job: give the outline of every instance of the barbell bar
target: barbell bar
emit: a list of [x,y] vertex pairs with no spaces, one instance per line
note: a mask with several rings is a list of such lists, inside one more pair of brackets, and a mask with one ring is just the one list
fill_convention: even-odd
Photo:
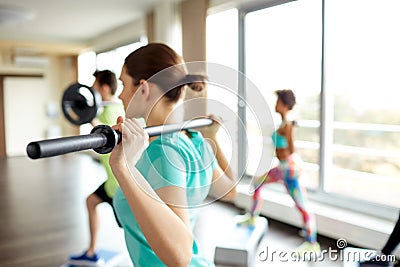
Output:
[[[109,153],[116,145],[122,141],[122,136],[120,132],[113,129],[109,126],[105,125],[98,125],[93,128],[91,134],[58,138],[39,141],[29,143],[26,150],[29,158],[34,159],[51,157],[84,150],[91,149],[98,153],[103,154]],[[150,137],[157,136],[164,134],[185,130],[208,126],[212,124],[213,120],[206,118],[200,118],[187,121],[181,123],[160,125],[156,126],[145,127],[144,129]]]

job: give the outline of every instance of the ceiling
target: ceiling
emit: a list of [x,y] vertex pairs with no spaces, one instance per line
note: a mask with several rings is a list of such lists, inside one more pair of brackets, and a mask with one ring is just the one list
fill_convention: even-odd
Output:
[[[143,16],[158,0],[0,0],[0,42],[31,42],[64,43],[86,43],[104,33],[133,21]],[[14,21],[9,19],[19,17],[23,19],[20,21]]]

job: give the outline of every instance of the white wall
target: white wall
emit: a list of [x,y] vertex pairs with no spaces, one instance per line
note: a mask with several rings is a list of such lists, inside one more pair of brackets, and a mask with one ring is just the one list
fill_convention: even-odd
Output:
[[46,133],[46,104],[49,98],[45,85],[45,82],[43,78],[7,77],[4,80],[5,119],[6,139],[6,152],[7,156],[24,156],[26,153],[26,147],[28,143],[34,140],[39,140],[44,138]]
[[[66,121],[61,111],[61,101],[62,95],[66,87],[70,84],[77,81],[76,60],[76,56],[52,55],[48,55],[46,65],[33,67],[22,66],[14,64],[12,60],[4,60],[0,62],[0,74],[5,76],[5,82],[3,92],[4,96],[5,138],[7,156],[19,156],[26,155],[25,151],[28,140],[33,141],[39,139],[56,137],[60,135],[66,136],[79,134],[79,131],[77,127]],[[40,78],[20,78],[24,76],[42,77]],[[30,125],[22,128],[23,124]],[[8,54],[3,52],[2,55]]]

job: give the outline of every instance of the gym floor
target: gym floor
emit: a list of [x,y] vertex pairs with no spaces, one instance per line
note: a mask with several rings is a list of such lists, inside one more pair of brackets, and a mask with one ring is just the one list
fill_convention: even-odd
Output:
[[[68,155],[38,160],[31,160],[25,157],[17,157],[5,159],[0,159],[0,266],[62,266],[70,254],[79,253],[85,249],[88,243],[89,235],[85,202],[85,198],[103,181],[105,173],[101,165],[86,153],[76,153]],[[231,222],[234,216],[243,212],[230,204],[219,202],[215,202],[200,209],[198,222],[195,229],[196,235],[205,257],[212,259],[215,247],[227,223]],[[122,254],[120,266],[131,266],[126,251],[122,230],[117,226],[110,207],[106,204],[101,204],[99,208],[101,223],[99,237],[99,248],[118,251]],[[282,252],[289,252],[300,244],[304,239],[298,235],[299,229],[269,219],[269,229],[260,244],[258,253],[263,250]],[[280,260],[276,257],[271,263],[271,257],[265,262],[255,258],[255,266],[341,266],[340,262],[329,259],[319,262],[309,262],[303,261],[297,262]],[[319,237],[322,249],[336,248],[336,241],[323,237]]]

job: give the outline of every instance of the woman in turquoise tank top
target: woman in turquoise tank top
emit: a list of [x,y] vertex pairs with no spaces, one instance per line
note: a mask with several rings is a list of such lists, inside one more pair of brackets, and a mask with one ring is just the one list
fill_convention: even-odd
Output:
[[293,156],[294,150],[293,129],[296,123],[287,121],[287,116],[294,106],[296,102],[295,96],[292,90],[278,90],[276,93],[278,97],[276,102],[275,111],[281,115],[282,121],[280,126],[272,135],[272,140],[275,146],[275,154],[279,161],[279,165],[257,179],[255,185],[256,189],[253,195],[253,204],[250,211],[240,223],[251,224],[255,222],[261,208],[262,199],[260,193],[264,185],[276,182],[282,182],[295,203],[297,208],[301,214],[303,219],[303,226],[305,238],[305,242],[294,251],[300,257],[308,253],[314,253],[317,257],[321,251],[319,243],[315,240],[317,236],[315,219],[312,213],[310,213],[306,204],[306,192],[299,182],[301,171],[299,164],[295,161]]
[[[136,118],[144,118],[147,126],[175,123],[170,116],[181,98],[186,85],[197,92],[205,88],[205,77],[200,75],[189,75],[180,57],[169,47],[163,44],[153,43],[133,51],[126,59],[120,77],[124,87],[120,96],[126,111],[126,119],[118,118],[115,129],[122,132],[123,140],[111,153],[110,162],[113,172],[120,186],[114,197],[114,205],[125,234],[125,240],[133,266],[213,266],[213,264],[201,257],[193,233],[193,226],[196,218],[195,207],[202,202],[210,190],[216,190],[226,199],[232,199],[236,194],[235,179],[219,146],[215,135],[220,125],[215,123],[203,131],[204,136],[199,132],[186,131],[149,138],[138,122]],[[211,139],[216,144],[214,153],[210,146],[205,142],[204,137]]]

